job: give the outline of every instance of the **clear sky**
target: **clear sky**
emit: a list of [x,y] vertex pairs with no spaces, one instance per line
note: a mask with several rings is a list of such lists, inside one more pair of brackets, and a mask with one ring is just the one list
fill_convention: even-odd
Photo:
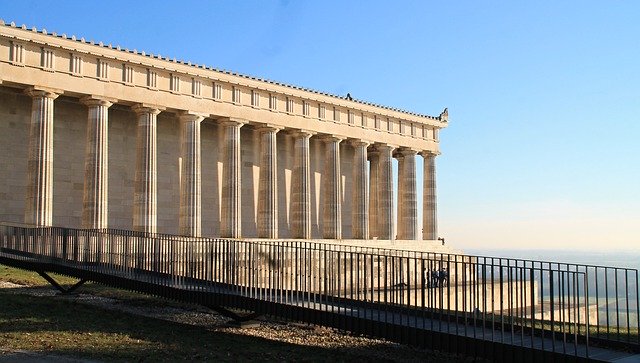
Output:
[[513,248],[640,249],[640,1],[411,1],[142,1],[5,1],[0,1],[0,17],[11,22],[150,52],[340,95],[351,93],[355,98],[436,116],[448,106],[451,125],[440,133],[442,155],[437,160],[440,234],[450,243],[460,248]]

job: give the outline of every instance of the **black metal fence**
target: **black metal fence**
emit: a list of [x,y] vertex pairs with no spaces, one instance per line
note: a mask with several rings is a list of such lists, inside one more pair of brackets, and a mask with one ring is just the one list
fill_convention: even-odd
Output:
[[255,241],[182,237],[117,230],[85,230],[53,227],[32,228],[0,223],[0,254],[16,260],[45,262],[82,271],[93,271],[134,281],[141,281],[175,289],[231,296],[227,303],[233,306],[233,296],[285,305],[310,312],[323,312],[353,317],[375,323],[397,325],[517,346],[588,356],[590,345],[623,345],[637,350],[639,345],[638,269],[502,258],[357,247],[317,242],[283,241]]

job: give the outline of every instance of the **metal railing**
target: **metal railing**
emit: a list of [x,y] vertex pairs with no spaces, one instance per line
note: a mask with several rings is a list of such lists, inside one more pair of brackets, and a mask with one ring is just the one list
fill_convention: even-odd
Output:
[[0,255],[17,260],[44,262],[83,271],[90,271],[179,290],[228,295],[227,303],[233,306],[235,297],[294,307],[310,314],[317,312],[356,319],[373,324],[390,324],[455,336],[563,353],[589,356],[590,345],[631,347],[637,351],[639,343],[638,270],[624,268],[492,257],[409,251],[301,241],[252,241],[225,239],[195,238],[117,230],[85,230],[53,227],[29,228],[0,222]]

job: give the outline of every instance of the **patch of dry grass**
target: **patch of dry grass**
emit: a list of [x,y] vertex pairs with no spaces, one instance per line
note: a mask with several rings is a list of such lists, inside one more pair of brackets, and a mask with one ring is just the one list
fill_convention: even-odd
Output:
[[[471,359],[449,354],[413,348],[380,340],[357,337],[323,328],[312,332],[307,328],[305,334],[328,334],[326,341],[349,342],[345,344],[311,345],[303,334],[286,340],[272,334],[274,327],[260,328],[265,330],[259,334],[252,333],[248,330],[225,328],[218,325],[196,325],[131,314],[84,304],[72,298],[51,296],[33,296],[17,292],[13,289],[0,289],[0,348],[11,350],[23,350],[46,354],[105,361],[247,361],[306,361],[310,362],[339,361],[349,362],[372,361],[390,362],[427,361],[440,362],[471,361]],[[81,288],[81,292],[85,293],[94,289],[101,294],[140,304],[159,304],[162,300],[93,284]],[[37,274],[0,266],[0,280],[37,287],[48,284]],[[76,280],[55,276],[56,280],[72,285]],[[282,325],[287,334],[299,334],[295,328]],[[145,302],[144,298],[155,300]]]

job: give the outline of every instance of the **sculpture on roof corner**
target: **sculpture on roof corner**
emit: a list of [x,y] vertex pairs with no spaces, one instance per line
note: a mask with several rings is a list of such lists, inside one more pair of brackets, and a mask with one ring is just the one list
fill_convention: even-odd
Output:
[[447,122],[448,120],[448,108],[445,108],[441,113],[439,116],[439,118],[443,121]]

